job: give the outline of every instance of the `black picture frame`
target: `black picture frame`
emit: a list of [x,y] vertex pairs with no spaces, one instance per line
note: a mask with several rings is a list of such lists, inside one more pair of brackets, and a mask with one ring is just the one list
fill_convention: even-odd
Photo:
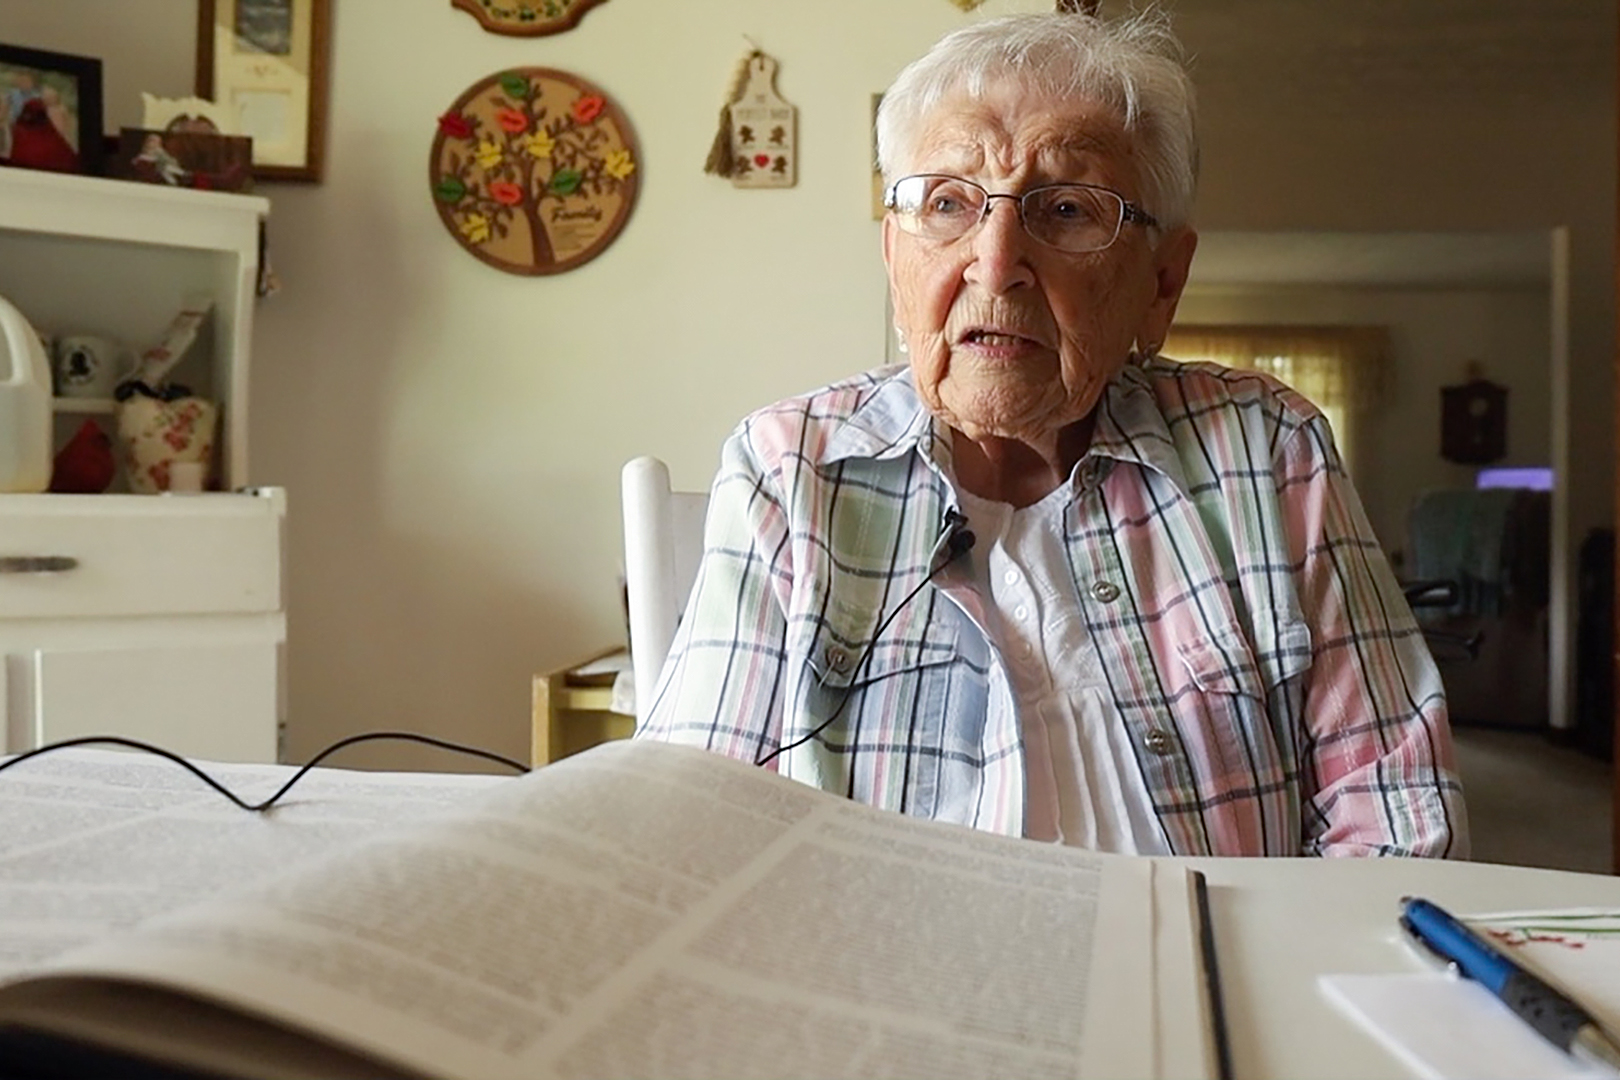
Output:
[[[10,45],[0,44],[0,141],[0,165],[93,175],[102,175],[105,149],[103,116],[102,62],[94,58]],[[27,133],[22,149],[24,160],[15,160],[19,151],[17,135]],[[63,113],[73,122],[63,122]]]

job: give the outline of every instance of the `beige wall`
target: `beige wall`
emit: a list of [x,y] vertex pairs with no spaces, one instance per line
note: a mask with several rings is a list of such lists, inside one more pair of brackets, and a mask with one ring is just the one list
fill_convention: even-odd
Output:
[[[529,675],[620,641],[618,466],[640,452],[663,454],[680,486],[706,485],[722,437],[747,409],[879,361],[886,327],[876,226],[868,215],[869,102],[907,58],[967,17],[945,0],[691,0],[681,4],[609,0],[568,34],[528,41],[488,35],[445,0],[335,0],[330,169],[322,186],[263,186],[273,202],[272,251],[285,290],[260,308],[253,388],[252,476],[289,489],[290,752],[300,758],[342,734],[385,726],[425,730],[520,755],[526,751]],[[1205,176],[1199,219],[1208,228],[1450,229],[1573,226],[1578,505],[1590,522],[1609,518],[1613,327],[1614,93],[1592,110],[1479,110],[1454,117],[1395,107],[1323,123],[1268,113],[1273,103],[1207,94]],[[504,67],[523,64],[561,67],[597,82],[620,102],[638,131],[644,166],[641,202],[618,242],[590,265],[556,278],[522,279],[488,269],[452,243],[429,202],[426,167],[434,120],[468,84]],[[0,0],[0,39],[106,58],[110,124],[133,122],[139,89],[178,94],[190,89],[193,10],[182,0]],[[800,108],[800,185],[789,191],[737,191],[700,170],[747,34],[782,61],[779,90]],[[989,0],[977,14],[1050,6],[1045,0]],[[363,760],[397,764],[444,760],[381,750]]]

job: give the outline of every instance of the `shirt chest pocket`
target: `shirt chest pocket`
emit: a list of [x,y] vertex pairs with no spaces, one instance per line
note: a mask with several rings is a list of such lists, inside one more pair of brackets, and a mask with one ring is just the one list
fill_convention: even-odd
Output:
[[871,729],[871,734],[885,738],[897,728],[936,723],[947,701],[953,666],[957,664],[959,630],[950,605],[926,586],[879,629],[887,613],[869,605],[849,603],[833,596],[821,606],[821,617],[801,624],[792,652],[803,658],[798,713],[802,731],[838,715],[839,721],[832,729]]
[[1227,626],[1210,635],[1198,635],[1177,644],[1179,665],[1171,692],[1176,720],[1185,740],[1203,749],[1194,756],[1194,770],[1211,772],[1203,779],[1221,789],[1230,785],[1271,784],[1292,779],[1297,773],[1302,727],[1303,678],[1311,663],[1311,635],[1304,621],[1265,619],[1255,628],[1253,644],[1237,626]]

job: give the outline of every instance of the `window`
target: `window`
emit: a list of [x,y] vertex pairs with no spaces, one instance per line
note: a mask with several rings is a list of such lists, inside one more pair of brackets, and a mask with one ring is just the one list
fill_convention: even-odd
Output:
[[1168,357],[1184,361],[1209,361],[1233,368],[1261,371],[1275,377],[1315,404],[1328,420],[1346,468],[1353,472],[1359,421],[1380,396],[1388,336],[1382,327],[1348,327],[1180,325],[1173,327],[1161,351]]

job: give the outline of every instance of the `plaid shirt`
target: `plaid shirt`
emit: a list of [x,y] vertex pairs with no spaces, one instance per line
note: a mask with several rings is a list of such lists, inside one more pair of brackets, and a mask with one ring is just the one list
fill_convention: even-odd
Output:
[[[1064,537],[1073,584],[1170,850],[1181,855],[1396,854],[1465,857],[1468,835],[1440,679],[1335,450],[1327,423],[1308,401],[1264,375],[1157,359],[1123,369],[1100,401],[1092,444],[1079,466]],[[753,413],[727,441],[712,491],[701,568],[640,736],[686,742],[754,762],[837,716],[821,733],[771,760],[783,775],[877,806],[1019,836],[1025,800],[1022,742],[1013,710],[988,708],[991,666],[1003,663],[984,633],[983,601],[959,574],[931,573],[946,561],[946,514],[955,510],[949,429],[927,412],[904,368],[869,373]]]

